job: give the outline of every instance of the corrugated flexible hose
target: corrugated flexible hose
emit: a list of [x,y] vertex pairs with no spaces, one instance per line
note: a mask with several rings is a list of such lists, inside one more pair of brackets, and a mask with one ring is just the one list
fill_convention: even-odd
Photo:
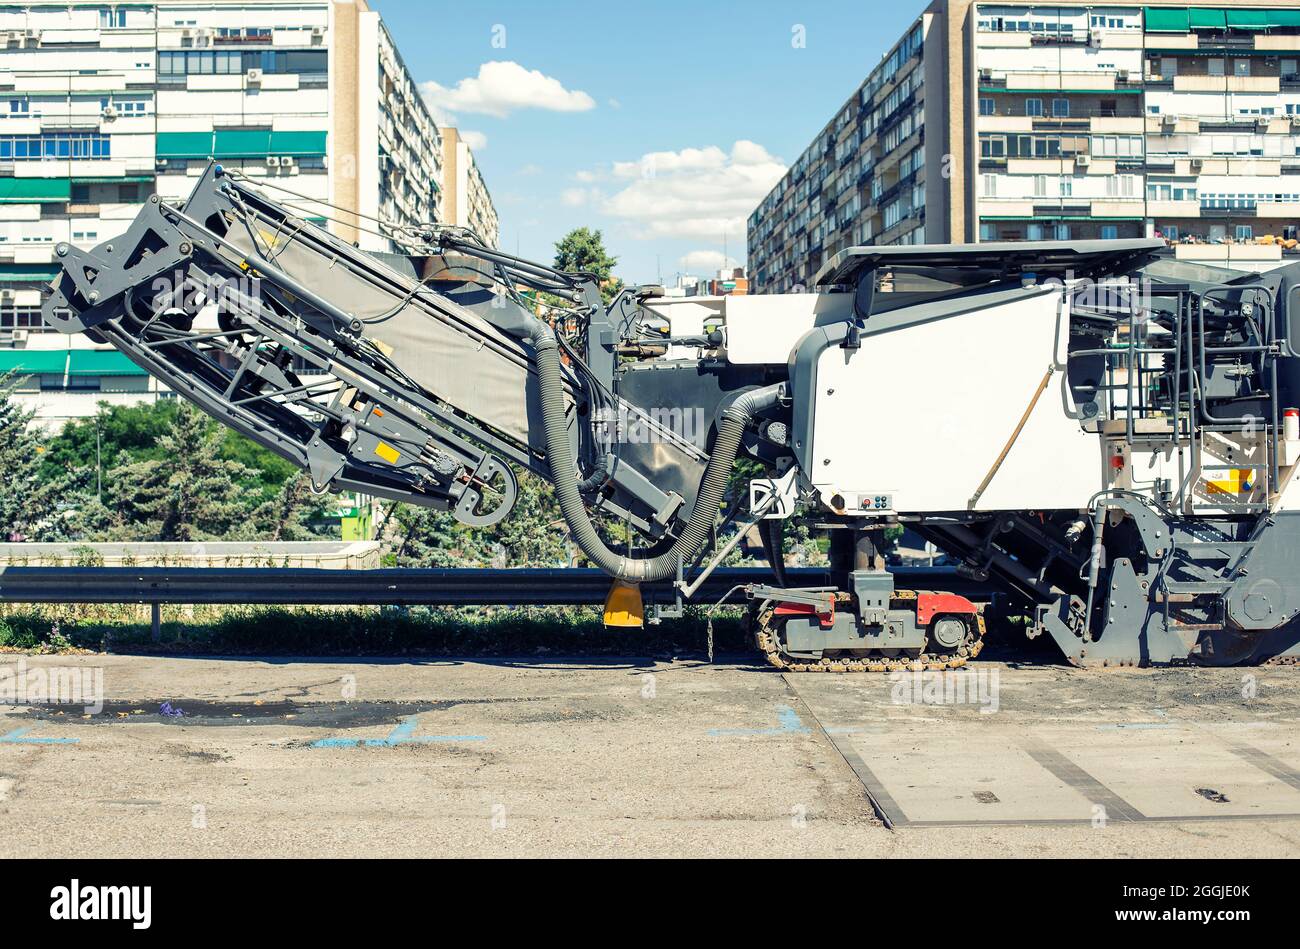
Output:
[[746,425],[762,410],[776,404],[783,388],[779,384],[740,393],[722,410],[713,447],[690,515],[677,541],[660,555],[643,559],[630,558],[609,548],[598,534],[580,494],[575,456],[567,426],[565,393],[558,343],[552,329],[539,321],[531,328],[530,340],[535,348],[547,453],[555,493],[574,542],[593,563],[612,577],[632,583],[654,582],[675,576],[679,564],[689,564],[710,537]]

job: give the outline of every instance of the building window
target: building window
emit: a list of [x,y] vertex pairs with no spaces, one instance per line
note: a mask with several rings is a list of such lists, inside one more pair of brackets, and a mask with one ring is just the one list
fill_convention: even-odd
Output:
[[10,99],[8,111],[11,116],[28,116],[30,113],[30,103],[28,99],[23,98],[17,99]]
[[986,222],[981,222],[980,227],[980,241],[994,241],[997,237],[996,228],[994,224]]
[[1235,59],[1233,62],[1234,72],[1234,76],[1241,77],[1247,77],[1251,75],[1251,64],[1249,59]]
[[1161,57],[1159,65],[1159,73],[1162,80],[1170,80],[1176,77],[1178,70],[1178,61],[1176,57]]
[[1069,197],[1073,195],[1073,180],[1071,177],[1061,176],[1059,184],[1061,197]]
[[1118,227],[1115,225],[1102,225],[1100,229],[1100,235],[1102,240],[1114,240],[1118,239]]
[[123,8],[101,8],[99,11],[99,23],[100,29],[126,28],[126,10]]
[[1212,57],[1207,60],[1207,67],[1209,76],[1225,76],[1225,59],[1217,57]]
[[1070,117],[1070,104],[1068,99],[1062,98],[1055,98],[1052,103],[1053,117],[1060,118]]
[[1253,232],[1253,227],[1250,225],[1239,225],[1235,226],[1235,237],[1238,242],[1246,242],[1253,241],[1254,237]]
[[0,160],[83,159],[110,158],[110,136],[89,132],[65,132],[28,136],[0,136]]
[[1135,196],[1135,178],[1129,174],[1120,176],[1107,176],[1107,197],[1131,198]]
[[1162,228],[1163,235],[1167,240],[1176,241],[1180,238],[1180,231],[1178,226],[1174,225],[1167,225]]
[[1031,223],[1027,226],[1026,235],[1028,240],[1035,241],[1040,241],[1044,239],[1044,226],[1039,223]]
[[1053,232],[1054,239],[1060,241],[1067,241],[1071,239],[1071,234],[1070,225],[1061,223],[1061,224],[1054,225]]
[[996,197],[997,193],[997,175],[987,174],[983,176],[983,196],[989,198]]
[[204,50],[200,51],[159,51],[158,73],[160,78],[185,76],[195,74],[241,74],[255,67],[268,74],[326,75],[328,50],[264,50],[254,51]]
[[991,116],[996,114],[995,103],[992,98],[980,98],[979,103],[979,114],[982,116]]
[[1029,98],[1025,100],[1025,115],[1033,117],[1041,116],[1044,114],[1043,109],[1043,100],[1038,98]]
[[1046,175],[1036,175],[1034,178],[1034,197],[1046,197],[1048,188],[1048,179]]

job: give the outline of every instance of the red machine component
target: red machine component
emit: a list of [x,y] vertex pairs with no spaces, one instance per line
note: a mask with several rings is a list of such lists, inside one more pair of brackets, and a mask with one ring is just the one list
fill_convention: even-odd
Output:
[[830,600],[828,611],[822,611],[812,604],[787,602],[778,603],[773,611],[775,616],[816,616],[822,628],[831,628],[834,624],[834,601]]
[[932,593],[922,592],[917,595],[916,609],[918,625],[924,627],[929,625],[934,616],[944,614],[977,615],[977,607],[969,600],[959,595],[948,593]]

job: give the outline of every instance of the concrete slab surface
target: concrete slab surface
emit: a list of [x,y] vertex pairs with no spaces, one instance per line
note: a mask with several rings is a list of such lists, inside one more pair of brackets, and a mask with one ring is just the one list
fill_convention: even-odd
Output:
[[1300,670],[1076,670],[981,662],[984,688],[967,701],[887,676],[781,675],[741,659],[716,664],[530,656],[516,660],[290,660],[5,655],[0,667],[101,673],[105,703],[98,711],[34,701],[0,707],[0,856],[849,856],[1293,856],[1300,854],[1300,752],[1294,739],[1300,708]]

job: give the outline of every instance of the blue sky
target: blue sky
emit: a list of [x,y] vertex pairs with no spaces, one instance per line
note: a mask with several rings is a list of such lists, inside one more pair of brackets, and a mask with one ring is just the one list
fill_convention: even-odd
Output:
[[673,281],[678,271],[705,274],[721,264],[725,237],[729,257],[744,262],[744,218],[923,8],[921,0],[815,0],[799,3],[764,0],[624,0],[470,0],[454,3],[419,0],[373,0],[437,116],[468,133],[501,219],[501,247],[537,259],[551,260],[555,241],[574,226],[600,227],[610,251],[621,260],[616,273],[629,282]]

